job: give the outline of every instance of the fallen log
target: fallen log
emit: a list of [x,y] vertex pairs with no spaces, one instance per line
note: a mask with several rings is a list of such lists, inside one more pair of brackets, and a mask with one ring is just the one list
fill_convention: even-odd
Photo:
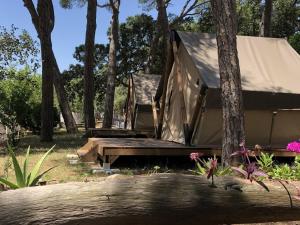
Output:
[[251,223],[255,223],[279,221],[295,221],[300,220],[300,201],[294,200],[292,195],[296,195],[296,189],[294,184],[285,184],[291,195],[293,207],[291,208],[290,198],[282,185],[275,181],[269,181],[265,183],[271,192],[268,192],[262,187],[256,183],[234,177],[220,177],[215,180],[216,188],[209,186],[210,182],[205,177],[179,174],[156,174],[149,176],[131,176],[115,175],[104,178],[98,182],[80,183],[70,183],[33,187],[7,191],[0,193],[0,224],[85,224],[90,225],[94,224],[117,225],[175,225]]

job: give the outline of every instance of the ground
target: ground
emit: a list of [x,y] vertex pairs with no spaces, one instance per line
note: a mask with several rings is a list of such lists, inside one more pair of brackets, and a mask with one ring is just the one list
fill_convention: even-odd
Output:
[[[53,143],[41,143],[39,140],[39,136],[29,134],[21,139],[15,151],[18,159],[21,163],[23,165],[27,148],[30,146],[31,150],[29,165],[29,169],[33,168],[36,162],[41,158],[43,154],[55,144],[55,147],[53,151],[44,162],[41,172],[51,167],[56,166],[53,170],[46,174],[43,178],[49,184],[76,181],[82,182],[85,181],[94,181],[105,175],[103,174],[92,174],[90,167],[82,163],[75,165],[70,165],[67,158],[67,154],[76,154],[76,150],[82,146],[88,141],[83,136],[85,132],[81,131],[77,134],[67,134],[63,129],[55,132]],[[186,162],[191,165],[190,160],[185,158],[182,162],[180,158],[172,159],[161,157],[121,157],[116,163],[116,167],[121,169],[120,173],[128,175],[143,174],[147,174],[159,172],[187,172],[185,165]],[[8,175],[9,180],[15,181],[14,171],[10,161],[8,161],[9,158],[2,149],[0,156],[0,177]],[[178,164],[181,165],[178,170]]]
[[[29,135],[21,139],[16,151],[17,157],[19,161],[23,164],[27,148],[29,145],[31,148],[31,152],[29,164],[29,168],[32,168],[45,152],[55,144],[54,152],[48,156],[42,167],[42,171],[54,166],[58,166],[44,176],[44,180],[46,180],[50,183],[57,183],[73,181],[84,181],[96,179],[99,175],[95,175],[91,173],[89,168],[85,164],[70,165],[67,159],[67,154],[76,154],[76,150],[82,146],[87,140],[81,136],[83,136],[83,132],[73,135],[68,134],[64,131],[60,131],[55,133],[54,138],[55,141],[52,143],[41,143],[38,136],[34,135]],[[8,172],[8,176],[10,180],[14,181],[14,173],[12,165],[8,162],[9,156],[2,154],[0,157],[0,176],[4,176]]]

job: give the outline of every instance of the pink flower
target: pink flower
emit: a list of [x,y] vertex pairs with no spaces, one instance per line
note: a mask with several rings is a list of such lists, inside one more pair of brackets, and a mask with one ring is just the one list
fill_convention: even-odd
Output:
[[290,151],[300,153],[300,142],[296,141],[292,142],[288,143],[288,144],[286,148],[289,152]]
[[200,153],[196,152],[194,153],[190,153],[190,159],[194,161],[200,160],[199,159],[202,155],[203,157],[203,153]]

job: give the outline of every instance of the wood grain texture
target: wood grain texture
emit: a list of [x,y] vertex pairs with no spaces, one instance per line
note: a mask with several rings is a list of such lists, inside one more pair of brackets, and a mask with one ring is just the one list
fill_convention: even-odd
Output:
[[[280,221],[293,221],[300,220],[300,201],[293,201],[294,207],[290,207],[289,197],[283,187],[278,182],[265,182],[271,192],[266,191],[258,184],[231,177],[216,178],[217,188],[212,188],[205,177],[177,174],[158,174],[150,176],[136,176],[132,177],[119,175],[110,176],[98,182],[82,183],[71,183],[34,187],[0,193],[1,208],[0,213],[0,224],[8,224],[99,224],[112,225],[116,224],[129,225],[162,225],[170,224],[175,225],[190,224],[222,224],[245,223]],[[225,185],[236,183],[242,188],[242,192],[230,188],[224,189]],[[287,185],[291,195],[295,194],[295,187],[291,184]]]

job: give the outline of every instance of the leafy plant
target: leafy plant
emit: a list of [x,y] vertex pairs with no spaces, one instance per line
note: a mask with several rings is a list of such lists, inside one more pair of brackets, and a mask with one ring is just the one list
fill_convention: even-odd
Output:
[[231,169],[236,172],[243,176],[244,178],[250,180],[251,182],[254,180],[256,182],[268,191],[269,191],[268,187],[262,182],[262,178],[264,178],[268,177],[268,175],[262,171],[258,169],[256,164],[255,162],[251,162],[249,156],[250,152],[249,150],[245,148],[245,144],[243,143],[240,144],[241,149],[238,151],[237,151],[230,155],[233,156],[242,156],[244,163],[239,167],[232,166]]
[[216,156],[214,154],[214,157],[207,160],[200,159],[200,157],[204,154],[202,153],[192,153],[191,152],[190,157],[193,161],[195,161],[198,171],[196,171],[197,174],[202,175],[207,174],[207,179],[210,179],[211,177],[212,184],[211,182],[211,186],[215,187],[214,180],[214,176],[217,175],[218,165]]
[[266,172],[270,172],[272,170],[274,161],[273,159],[274,155],[272,154],[265,153],[261,152],[261,154],[258,160],[257,161],[258,164],[260,169],[261,169]]
[[285,165],[276,165],[270,173],[270,174],[273,179],[286,180],[291,180],[295,179],[295,171],[287,164],[283,164]]
[[295,157],[294,166],[295,177],[298,181],[300,178],[300,156],[297,156]]
[[13,189],[24,188],[22,187],[36,186],[41,177],[48,172],[54,168],[55,167],[52,167],[41,173],[39,173],[41,167],[44,161],[49,154],[53,149],[56,146],[54,146],[45,153],[35,165],[31,172],[28,173],[28,166],[30,150],[30,147],[28,147],[24,163],[22,169],[11,147],[9,145],[8,150],[11,157],[15,173],[16,183],[12,182],[7,179],[3,178],[0,177],[0,183],[1,183],[8,186],[9,188]]

